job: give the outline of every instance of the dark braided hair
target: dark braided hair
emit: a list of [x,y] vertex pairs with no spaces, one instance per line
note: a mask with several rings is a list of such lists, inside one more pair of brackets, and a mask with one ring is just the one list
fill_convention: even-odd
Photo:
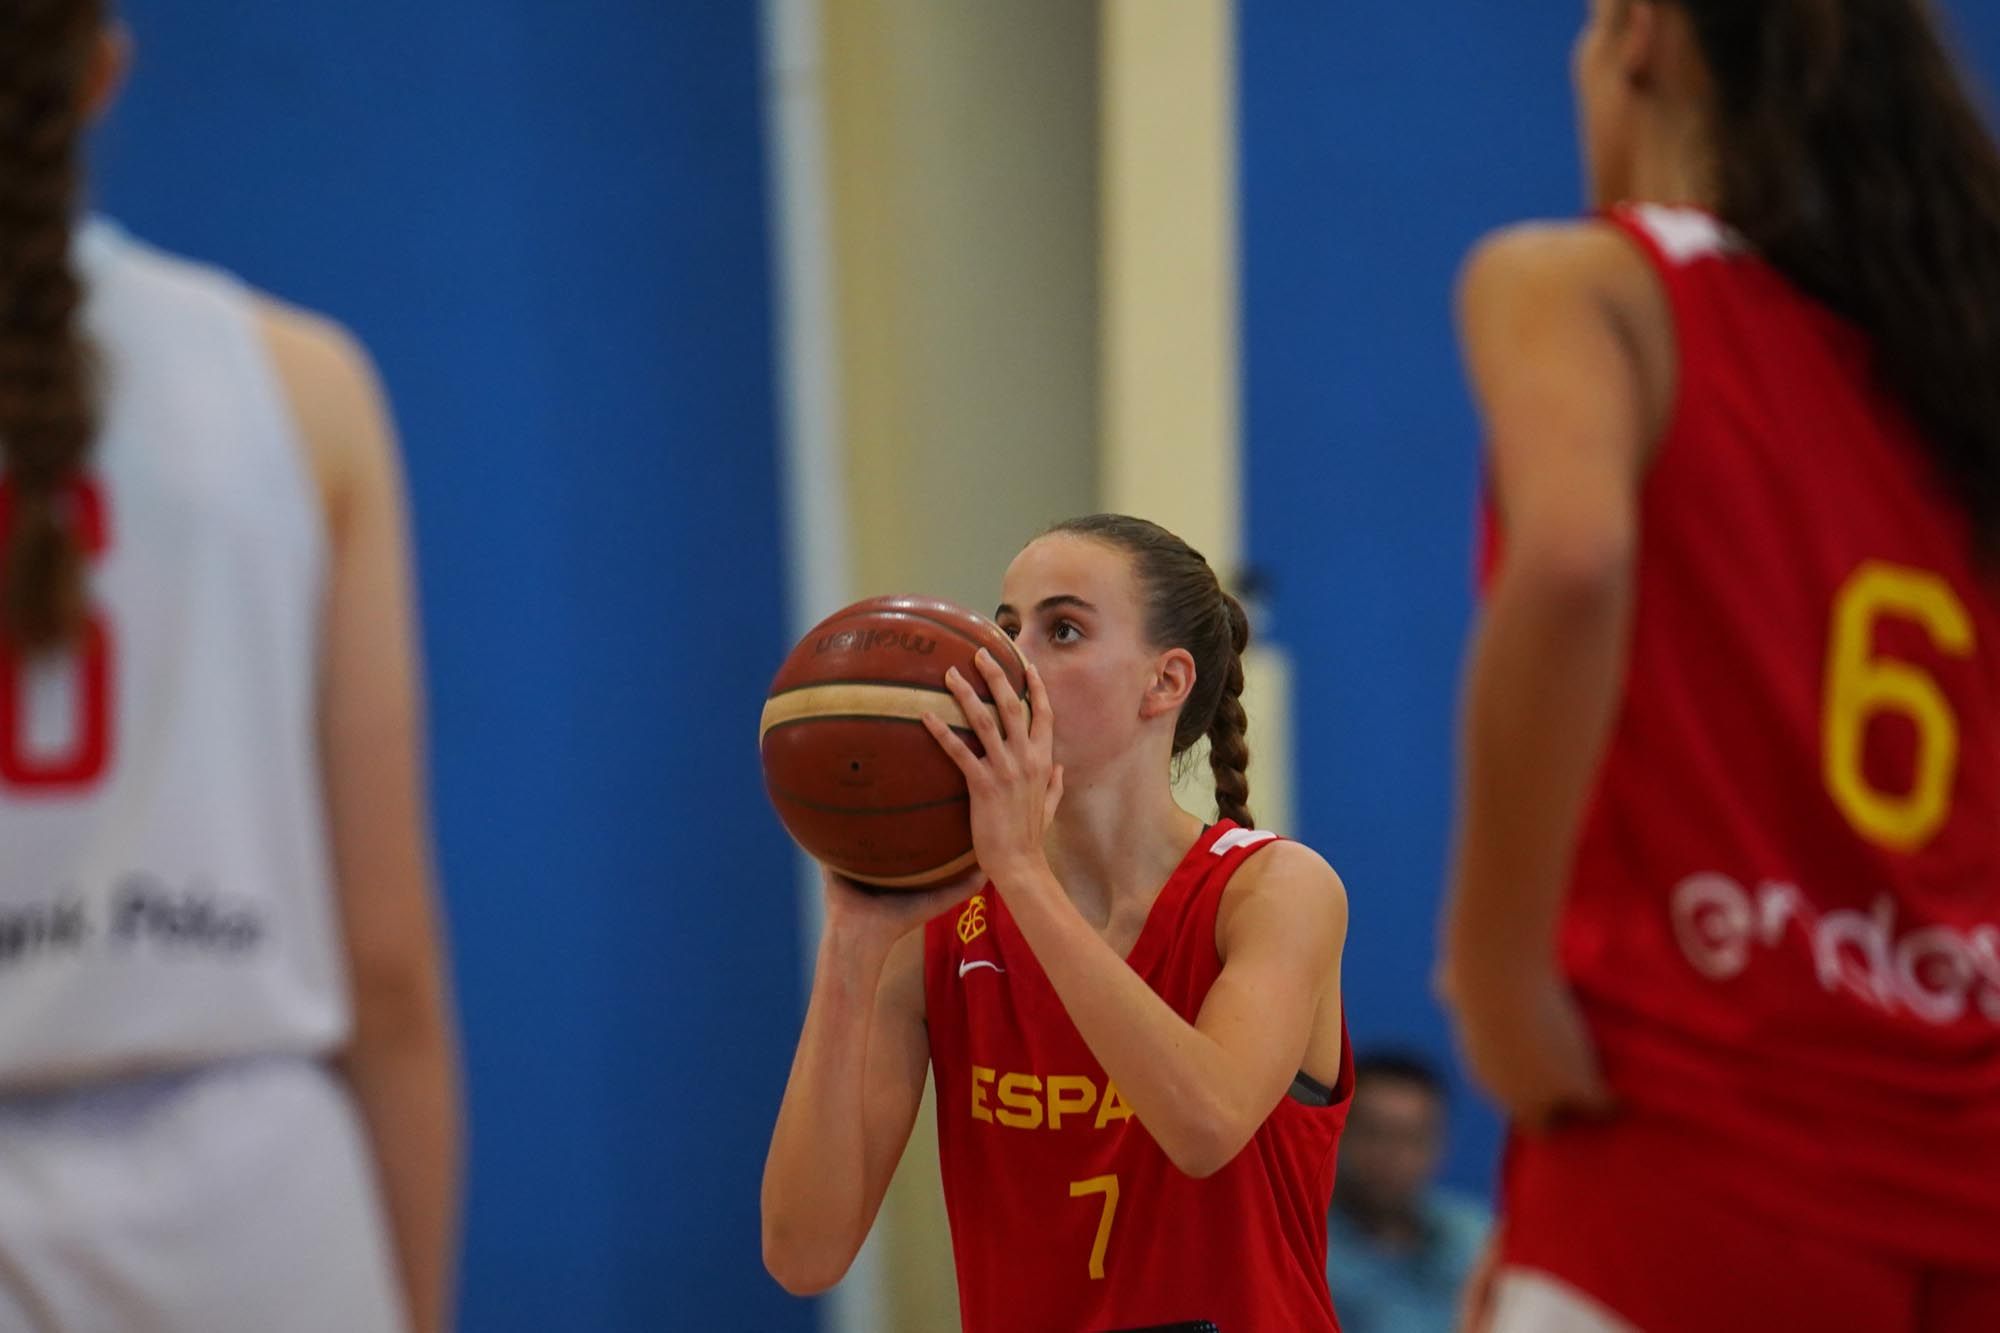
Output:
[[1219,814],[1243,826],[1255,827],[1249,806],[1247,716],[1240,700],[1245,684],[1241,657],[1249,641],[1249,621],[1242,605],[1224,589],[1206,559],[1171,532],[1147,520],[1116,514],[1095,514],[1058,523],[1048,533],[1084,536],[1126,552],[1131,558],[1146,603],[1146,637],[1159,648],[1184,648],[1196,662],[1195,684],[1177,720],[1172,753],[1178,758],[1204,737],[1208,738]]
[[1880,379],[1910,411],[1942,478],[1967,508],[1984,555],[2000,566],[2000,154],[1948,50],[1929,0],[1666,0],[1687,14],[1714,83],[1721,216],[1791,281],[1871,334]]
[[0,517],[0,637],[27,654],[60,646],[78,632],[85,614],[84,553],[62,499],[87,459],[96,424],[89,389],[89,354],[76,324],[83,292],[70,260],[71,225],[81,192],[85,83],[104,15],[101,0],[0,0],[0,458],[11,503]]

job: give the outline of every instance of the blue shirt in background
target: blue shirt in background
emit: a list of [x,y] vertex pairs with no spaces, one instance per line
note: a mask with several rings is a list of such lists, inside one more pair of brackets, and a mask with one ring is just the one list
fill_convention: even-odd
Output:
[[1328,1277],[1335,1309],[1344,1333],[1453,1333],[1461,1287],[1479,1258],[1491,1226],[1490,1211],[1474,1199],[1436,1190],[1424,1203],[1422,1227],[1425,1239],[1414,1247],[1388,1251],[1357,1229],[1341,1209],[1333,1209],[1329,1221]]

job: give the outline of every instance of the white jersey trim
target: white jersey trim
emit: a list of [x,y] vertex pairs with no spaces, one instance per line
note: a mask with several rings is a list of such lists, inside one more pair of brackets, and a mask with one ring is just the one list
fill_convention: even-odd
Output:
[[1220,857],[1238,848],[1255,846],[1275,839],[1279,836],[1271,831],[1235,828],[1219,836],[1211,846],[1211,854]]
[[1700,259],[1742,252],[1746,247],[1741,238],[1718,219],[1697,209],[1648,204],[1631,208],[1630,215],[1675,265],[1686,265]]

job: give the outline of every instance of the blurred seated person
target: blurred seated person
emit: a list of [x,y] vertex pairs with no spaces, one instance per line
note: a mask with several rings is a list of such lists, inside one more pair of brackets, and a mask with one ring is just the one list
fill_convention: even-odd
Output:
[[1440,1073],[1422,1058],[1404,1051],[1365,1052],[1356,1062],[1355,1098],[1342,1140],[1329,1231],[1328,1280],[1344,1333],[1452,1333],[1460,1289],[1481,1254],[1491,1223],[1490,1211],[1478,1201],[1437,1188],[1434,1183],[1446,1139],[1446,1092]]

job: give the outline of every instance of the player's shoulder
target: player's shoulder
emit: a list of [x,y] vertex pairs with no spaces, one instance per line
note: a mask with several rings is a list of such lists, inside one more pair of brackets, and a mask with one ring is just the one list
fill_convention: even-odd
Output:
[[326,392],[350,392],[373,385],[375,374],[372,360],[358,338],[345,326],[330,317],[263,292],[252,293],[257,325],[288,387],[295,380],[301,387]]
[[1252,903],[1288,919],[1323,918],[1345,925],[1348,903],[1345,884],[1328,860],[1308,845],[1291,839],[1271,838],[1237,866],[1223,892],[1221,928],[1226,931],[1230,921]]
[[1458,291],[1462,309],[1503,302],[1547,303],[1581,296],[1647,304],[1664,300],[1652,260],[1630,230],[1609,220],[1593,218],[1578,220],[1520,223],[1489,233],[1471,248],[1461,268]]
[[246,310],[261,339],[290,366],[296,363],[320,372],[342,371],[351,375],[367,370],[368,361],[357,340],[333,319],[285,301],[250,284],[233,270],[211,261],[167,250],[131,233],[109,217],[91,216],[80,225],[73,247],[83,270],[95,284],[108,285],[111,298],[120,309],[137,309],[168,318],[183,317],[197,308],[240,319]]
[[285,399],[290,408],[330,513],[362,478],[383,476],[394,469],[394,446],[384,397],[373,361],[359,339],[343,325],[326,316],[257,291],[253,296],[257,325]]

